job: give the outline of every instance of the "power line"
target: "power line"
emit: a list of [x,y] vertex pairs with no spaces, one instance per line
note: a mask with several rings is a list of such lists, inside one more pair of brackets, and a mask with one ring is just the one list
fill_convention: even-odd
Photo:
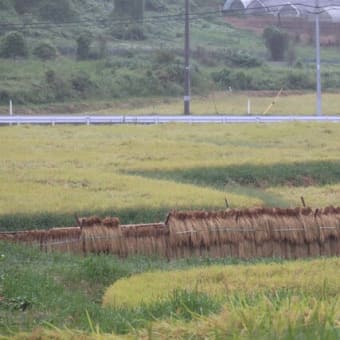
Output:
[[[0,23],[0,30],[8,30],[29,28],[33,29],[37,28],[70,26],[77,25],[84,25],[88,26],[97,24],[98,25],[106,26],[125,25],[133,23],[148,23],[170,21],[185,21],[185,13],[179,13],[175,14],[169,14],[165,15],[151,16],[140,19],[98,18],[91,20],[87,19],[57,22],[49,22],[45,21],[43,22],[19,23]],[[305,8],[305,12],[308,14],[319,15],[325,13],[330,9],[335,10],[340,10],[340,5],[334,5],[322,8],[314,5],[296,3],[295,6]],[[249,9],[248,8],[242,9],[232,9],[223,12],[231,14],[238,14],[251,15],[250,11],[256,12],[258,10],[263,10],[264,8],[269,11],[272,9],[277,9],[279,5],[273,5],[264,7],[260,6]],[[192,21],[206,18],[213,15],[221,14],[221,10],[217,10],[213,11],[208,11],[192,12],[188,14],[189,21]]]

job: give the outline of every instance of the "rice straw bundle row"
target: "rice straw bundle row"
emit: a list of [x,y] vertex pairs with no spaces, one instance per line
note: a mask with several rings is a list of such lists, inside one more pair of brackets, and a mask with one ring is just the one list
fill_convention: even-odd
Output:
[[81,236],[81,232],[80,228],[76,227],[71,228],[55,228],[48,230],[44,233],[43,237],[40,241],[41,249],[44,249],[46,251],[52,251],[56,250],[58,251],[65,252],[82,253],[82,246],[80,236]]
[[340,208],[328,207],[321,210],[314,211],[310,208],[300,208],[290,209],[272,208],[230,209],[219,212],[196,211],[192,212],[178,212],[174,211],[169,214],[166,222],[170,231],[170,247],[173,253],[179,253],[183,256],[186,251],[176,252],[176,248],[189,247],[192,253],[197,253],[195,249],[200,249],[200,254],[208,254],[214,257],[219,256],[234,256],[243,258],[262,257],[275,257],[294,258],[323,255],[339,255],[340,227]]
[[132,255],[136,254],[143,255],[151,255],[168,256],[167,249],[169,241],[169,230],[164,223],[155,223],[153,224],[127,225],[122,225],[121,228],[124,242],[125,242],[127,251],[127,255]]
[[123,256],[126,252],[123,240],[122,232],[120,226],[120,222],[118,218],[113,218],[107,217],[101,221],[99,218],[80,219],[81,235],[83,250],[84,253],[90,252],[101,253],[110,253],[119,255]]

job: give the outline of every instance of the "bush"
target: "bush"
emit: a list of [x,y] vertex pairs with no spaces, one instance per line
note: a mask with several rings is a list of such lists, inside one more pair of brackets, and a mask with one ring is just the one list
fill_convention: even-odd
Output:
[[42,60],[48,60],[55,59],[57,55],[57,51],[55,47],[51,44],[47,42],[44,42],[40,44],[34,49],[33,54],[38,58]]
[[90,47],[92,40],[92,38],[90,34],[88,33],[84,33],[80,35],[77,40],[77,59],[80,60],[84,60],[89,59],[90,55]]
[[175,54],[174,52],[170,50],[166,50],[162,49],[155,52],[155,56],[154,58],[156,63],[159,64],[166,64],[173,63],[175,60]]
[[307,73],[304,71],[290,71],[286,76],[285,83],[285,87],[289,89],[313,89],[315,88],[315,84],[314,77],[312,79],[311,74]]
[[46,93],[46,97],[47,101],[63,101],[72,97],[72,90],[70,82],[62,77],[56,74],[54,70],[47,70],[45,74],[45,81],[47,85],[47,88],[45,89]]
[[12,8],[12,4],[10,0],[0,0],[0,10],[7,10]]
[[50,0],[48,1],[44,1],[40,7],[39,8],[39,15],[44,19],[53,21],[58,22],[63,22],[70,19],[74,17],[75,13],[75,11],[71,4],[69,0]]
[[262,61],[255,57],[250,55],[249,53],[241,50],[228,50],[226,53],[226,62],[225,60],[226,65],[230,66],[247,67],[257,67],[262,65]]
[[32,9],[40,0],[15,0],[14,3],[14,7],[17,13],[19,14],[23,14],[31,11]]
[[114,15],[120,18],[123,17],[127,17],[137,19],[142,19],[144,16],[144,0],[114,0],[114,4],[115,6],[114,11]]
[[96,87],[96,86],[93,82],[88,74],[84,72],[81,72],[71,77],[71,83],[72,89],[82,96],[82,97],[86,97],[90,95]]
[[21,33],[17,32],[9,32],[3,39],[1,49],[1,56],[5,58],[25,57],[28,56],[28,48],[24,37]]
[[271,55],[271,59],[275,61],[280,61],[284,59],[285,51],[286,53],[289,43],[289,37],[287,33],[282,31],[276,27],[266,27],[263,33],[263,37],[265,41],[265,44],[269,51]]
[[145,9],[149,11],[162,11],[166,9],[167,8],[166,3],[164,0],[145,0]]
[[[288,74],[286,69],[275,69],[275,70],[265,67],[248,70],[242,70],[225,68],[217,72],[212,72],[212,79],[220,89],[225,90],[231,87],[238,90],[271,90],[276,91],[281,88],[294,90],[307,89],[315,89],[315,82],[313,73],[306,70],[294,69],[290,70]],[[323,77],[323,84],[326,84],[327,78]],[[335,85],[334,80],[331,85]]]
[[112,37],[113,37],[120,40],[139,41],[144,40],[146,39],[146,35],[145,35],[143,26],[138,24],[128,24],[130,25],[125,25],[115,26],[112,28],[111,33]]

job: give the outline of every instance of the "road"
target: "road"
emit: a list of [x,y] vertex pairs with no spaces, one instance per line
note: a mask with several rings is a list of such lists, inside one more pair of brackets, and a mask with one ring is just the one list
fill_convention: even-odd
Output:
[[0,116],[0,125],[20,125],[24,124],[35,125],[46,125],[69,124],[87,125],[98,124],[152,124],[178,123],[195,124],[204,124],[213,123],[217,124],[240,123],[273,123],[290,122],[294,121],[299,122],[335,122],[340,123],[340,116],[324,116],[320,117],[314,116],[224,116],[220,115],[216,116],[159,116],[155,115],[151,116],[98,116],[84,115],[80,116],[72,115],[21,116],[15,116]]

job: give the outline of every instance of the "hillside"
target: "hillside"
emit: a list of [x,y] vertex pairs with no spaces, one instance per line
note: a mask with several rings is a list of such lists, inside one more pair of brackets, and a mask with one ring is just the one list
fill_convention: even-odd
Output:
[[[24,0],[0,0],[0,7],[0,87],[0,104],[6,106],[11,98],[16,105],[62,103],[90,101],[94,102],[133,97],[179,97],[183,95],[183,65],[184,25],[182,1],[146,0],[145,5],[144,19],[129,19],[115,15],[113,0],[64,0],[60,1]],[[224,91],[230,87],[236,90],[268,90],[277,91],[281,88],[288,90],[313,90],[315,86],[314,70],[307,64],[313,61],[313,45],[304,42],[290,45],[283,62],[276,64],[269,63],[268,54],[261,34],[232,26],[220,12],[221,0],[203,1],[191,1],[191,16],[192,94],[204,95],[216,90]],[[339,71],[331,64],[323,69],[323,89],[337,89],[340,84]],[[12,50],[5,43],[12,32],[19,32],[24,45],[24,57],[11,56]],[[337,47],[323,48],[322,59],[333,64],[338,58]]]
[[[97,1],[89,0],[80,1],[76,0],[49,1],[33,0],[29,1],[17,0],[0,0],[0,31],[2,35],[11,30],[20,30],[33,45],[42,39],[47,39],[57,46],[61,54],[75,53],[76,47],[76,39],[84,32],[90,33],[94,39],[105,38],[111,49],[120,45],[127,47],[136,46],[151,47],[161,43],[173,46],[181,43],[183,27],[183,18],[175,16],[184,12],[182,1],[147,0],[145,5],[144,22],[127,19],[114,17],[114,0],[101,0]],[[220,15],[218,13],[220,0],[207,2],[201,1],[192,1],[192,12],[206,13],[193,23],[194,35],[198,27],[202,27],[202,23],[206,24],[210,21],[215,21],[215,17]],[[145,41],[141,44],[135,43],[139,39],[119,39],[120,30],[125,26],[132,24],[140,27],[145,35],[140,39]],[[216,35],[223,34],[223,30],[214,27],[214,31],[220,31]],[[220,41],[221,37],[217,37],[214,42],[217,45]],[[129,46],[126,46],[126,40],[130,40]]]

